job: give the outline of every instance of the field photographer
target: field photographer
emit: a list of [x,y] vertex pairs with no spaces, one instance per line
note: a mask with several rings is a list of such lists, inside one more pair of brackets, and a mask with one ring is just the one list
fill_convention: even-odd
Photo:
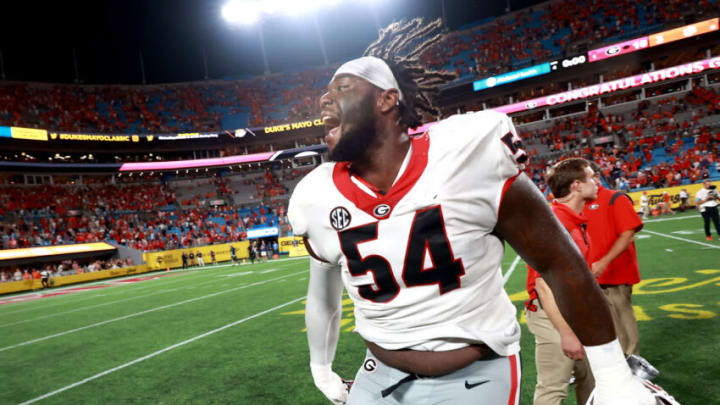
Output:
[[704,228],[707,240],[711,241],[712,239],[710,227],[710,221],[712,221],[719,239],[720,237],[720,221],[718,213],[718,202],[720,199],[716,185],[713,185],[709,180],[705,180],[703,184],[703,188],[696,193],[695,202],[704,220]]

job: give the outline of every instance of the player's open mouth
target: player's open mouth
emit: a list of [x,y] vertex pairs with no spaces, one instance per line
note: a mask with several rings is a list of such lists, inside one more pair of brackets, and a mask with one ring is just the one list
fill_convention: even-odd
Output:
[[327,135],[332,137],[336,137],[340,130],[340,120],[333,116],[328,115],[324,115],[322,118],[324,124],[327,131]]

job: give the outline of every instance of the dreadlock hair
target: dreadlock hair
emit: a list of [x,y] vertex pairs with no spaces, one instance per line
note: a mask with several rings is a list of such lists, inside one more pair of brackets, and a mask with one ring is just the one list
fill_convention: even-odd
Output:
[[422,114],[427,113],[435,116],[439,115],[439,110],[432,104],[432,98],[439,93],[437,85],[455,79],[456,75],[450,72],[428,69],[421,64],[420,56],[444,36],[441,32],[442,22],[439,18],[427,23],[421,18],[414,18],[409,21],[394,22],[379,31],[379,36],[377,40],[368,46],[363,55],[381,58],[387,63],[396,79],[403,94],[403,101],[399,104],[400,122],[403,126],[414,128],[422,125]]

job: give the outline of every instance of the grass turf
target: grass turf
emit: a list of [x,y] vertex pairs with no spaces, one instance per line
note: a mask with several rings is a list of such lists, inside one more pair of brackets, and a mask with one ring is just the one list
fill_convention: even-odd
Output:
[[[309,372],[303,312],[307,280],[307,259],[299,259],[238,266],[223,266],[173,272],[172,276],[0,306],[0,362],[3,372],[0,381],[0,403],[21,403],[37,399],[43,403],[150,403],[327,404],[321,393],[314,388]],[[635,288],[634,300],[641,336],[641,353],[662,372],[656,381],[685,405],[720,403],[720,387],[712,383],[720,373],[720,367],[715,360],[720,349],[720,300],[717,293],[720,282],[720,241],[706,242],[699,215],[694,213],[647,222],[636,241],[643,282]],[[533,335],[526,328],[522,314],[525,273],[524,262],[518,262],[505,287],[517,307],[523,331],[522,340],[523,372],[521,404],[531,404],[535,380]],[[360,338],[353,333],[352,304],[345,301],[341,337],[334,367],[341,376],[352,379],[366,352]],[[516,255],[508,248],[502,272],[508,271]],[[571,392],[565,404],[576,404]]]

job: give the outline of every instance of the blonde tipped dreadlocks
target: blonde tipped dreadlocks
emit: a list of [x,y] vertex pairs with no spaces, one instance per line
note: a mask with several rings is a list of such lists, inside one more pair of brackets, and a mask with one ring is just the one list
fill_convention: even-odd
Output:
[[436,85],[456,79],[456,74],[444,71],[430,70],[421,64],[420,57],[423,53],[442,38],[443,34],[439,32],[443,26],[440,18],[427,23],[421,18],[414,18],[409,21],[395,22],[380,30],[378,39],[366,48],[363,56],[374,56],[385,60],[388,64],[400,86],[405,99],[400,106],[401,122],[411,128],[416,127],[422,124],[421,117],[422,112],[437,116],[440,112],[433,106],[432,99],[439,91]]

